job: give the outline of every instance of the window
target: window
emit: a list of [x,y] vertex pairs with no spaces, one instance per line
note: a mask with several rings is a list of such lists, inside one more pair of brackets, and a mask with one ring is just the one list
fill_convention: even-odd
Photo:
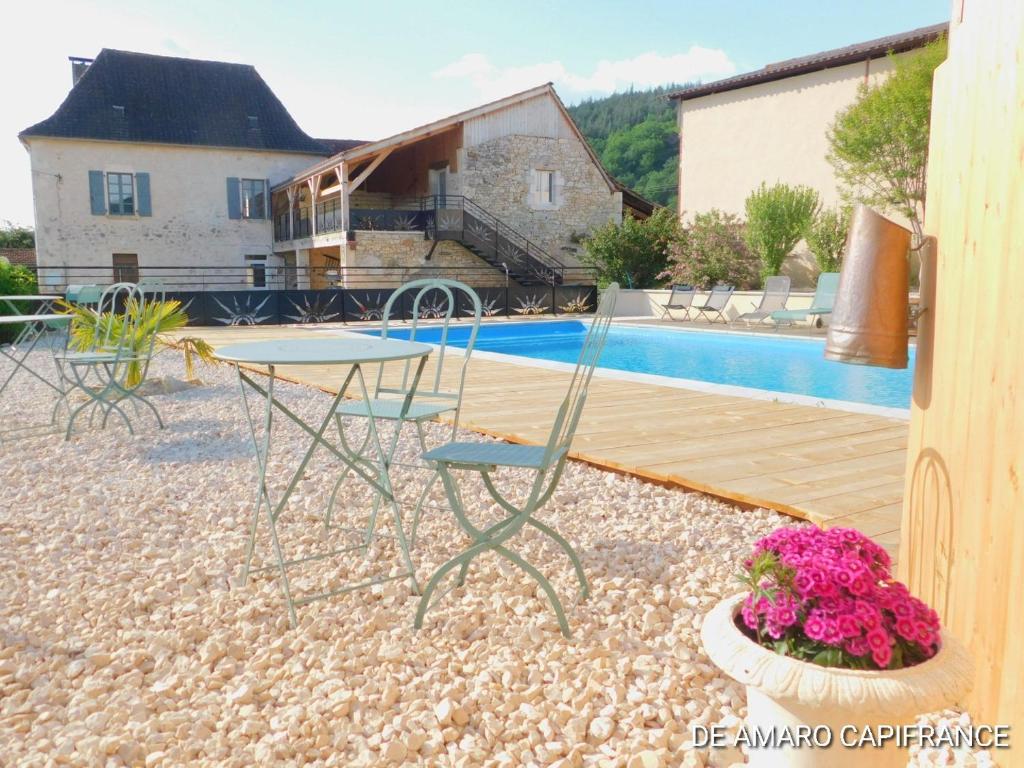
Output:
[[249,273],[248,278],[249,286],[253,288],[267,288],[266,255],[246,255],[245,260],[249,266]]
[[266,198],[265,179],[241,179],[240,185],[241,197],[241,218],[256,219],[266,219]]
[[133,175],[129,173],[107,173],[107,183],[108,211],[109,215],[135,215],[135,201]]
[[138,283],[139,279],[138,258],[137,254],[112,254],[113,274],[114,283],[119,282]]
[[543,204],[552,205],[555,201],[555,175],[553,171],[547,170],[537,170],[538,183],[539,201]]

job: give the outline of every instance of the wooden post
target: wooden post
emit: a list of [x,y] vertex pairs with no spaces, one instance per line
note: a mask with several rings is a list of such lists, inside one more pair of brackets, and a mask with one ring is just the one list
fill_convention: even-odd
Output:
[[336,174],[339,181],[340,189],[340,202],[343,233],[347,233],[349,226],[349,180],[348,176],[349,168],[347,162],[342,161],[336,170]]
[[289,211],[289,240],[295,240],[294,219],[294,202],[297,189],[294,185],[288,187],[286,191],[288,199]]
[[[939,611],[947,629],[967,643],[976,664],[975,688],[965,703],[977,723],[1010,725],[1014,751],[1024,756],[1024,655],[1020,651],[1024,630],[1024,303],[1020,296],[1024,278],[1024,109],[1024,4],[1017,0],[955,0],[952,16],[949,59],[936,71],[931,124],[925,232],[936,238],[936,259],[926,258],[912,409],[900,556],[900,577]],[[1023,764],[1000,750],[992,756],[1001,765]]]
[[322,176],[318,174],[306,179],[310,194],[311,200],[310,223],[311,237],[315,237],[317,233],[316,217],[317,213],[317,197]]

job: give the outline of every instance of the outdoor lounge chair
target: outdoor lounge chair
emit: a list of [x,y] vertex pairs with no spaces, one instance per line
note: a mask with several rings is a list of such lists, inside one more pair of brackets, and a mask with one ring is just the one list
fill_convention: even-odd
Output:
[[[369,401],[354,400],[339,406],[337,413],[344,416],[368,418],[371,412],[374,420],[396,421],[392,442],[387,447],[386,463],[391,464],[405,423],[412,422],[415,426],[421,451],[428,451],[423,424],[447,413],[452,413],[452,441],[457,435],[466,373],[481,321],[482,304],[476,292],[466,284],[455,280],[429,278],[411,281],[402,285],[391,294],[383,310],[381,338],[388,339],[390,321],[400,318],[404,301],[411,301],[408,341],[416,341],[421,319],[433,319],[439,322],[429,326],[431,330],[441,329],[437,350],[433,355],[435,370],[428,383],[426,373],[416,387],[412,361],[404,362],[401,380],[387,385],[384,380],[384,364],[379,367],[375,389]],[[464,348],[451,351],[447,344],[450,323],[465,306],[460,306],[460,294],[467,296],[472,314],[469,336]],[[440,476],[435,472],[421,493],[413,518],[409,539],[410,546],[414,546],[421,508],[430,490]],[[325,529],[329,529],[338,492],[342,482],[349,473],[350,467],[338,477],[331,495],[324,521]],[[446,389],[441,386],[446,357],[457,372],[457,389]],[[377,494],[367,535],[367,545],[372,538],[375,520],[382,498]],[[403,417],[404,400],[414,386],[413,399]],[[366,449],[365,442],[359,453]]]
[[762,296],[760,301],[751,312],[743,313],[735,319],[736,323],[742,321],[749,325],[755,322],[759,323],[770,317],[772,312],[785,309],[789,297],[791,281],[788,276],[773,276],[767,278]]
[[[565,538],[535,516],[555,492],[567,461],[569,449],[587,398],[589,384],[606,339],[619,287],[613,283],[604,291],[582,348],[566,395],[559,408],[545,445],[525,445],[490,442],[452,442],[427,452],[423,458],[436,464],[458,525],[473,541],[472,545],[440,567],[432,576],[422,595],[415,620],[415,628],[421,628],[426,610],[431,606],[431,597],[441,581],[454,569],[458,567],[457,585],[463,584],[471,561],[484,552],[493,551],[517,566],[535,579],[546,594],[555,612],[563,635],[569,637],[570,633],[564,610],[551,584],[539,570],[510,548],[513,538],[526,526],[533,527],[557,543],[572,562],[580,587],[580,600],[588,595],[589,589],[580,559]],[[479,474],[490,497],[507,516],[491,526],[479,527],[468,517],[464,499],[479,498],[479,494],[463,495],[453,473],[459,471]],[[516,500],[508,500],[491,475],[499,468],[519,468],[523,473]]]
[[716,322],[715,317],[724,323],[728,322],[724,315],[724,311],[730,300],[734,292],[734,286],[725,284],[718,284],[713,287],[709,296],[703,305],[693,305],[692,308],[698,312],[698,316],[705,318],[710,322]]
[[791,325],[797,322],[807,321],[812,319],[817,322],[819,318],[832,312],[840,277],[840,273],[820,273],[818,280],[816,290],[810,307],[805,309],[789,310],[775,310],[770,316],[777,328],[783,323]]
[[676,319],[671,314],[672,310],[683,311],[683,317],[679,319],[689,320],[689,311],[696,293],[696,288],[690,285],[681,284],[672,286],[670,296],[668,302],[663,305],[663,313],[659,319]]

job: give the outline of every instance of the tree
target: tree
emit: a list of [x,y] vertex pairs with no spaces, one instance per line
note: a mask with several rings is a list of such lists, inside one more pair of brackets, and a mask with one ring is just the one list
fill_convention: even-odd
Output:
[[584,252],[581,257],[583,262],[595,268],[602,283],[617,282],[628,288],[652,288],[657,282],[659,274],[665,269],[670,249],[679,236],[679,223],[674,211],[666,208],[659,208],[645,221],[625,215],[620,225],[610,221],[584,240]]
[[747,221],[745,233],[745,239],[752,252],[761,260],[761,278],[778,275],[783,262],[804,235],[817,212],[819,205],[818,195],[812,188],[778,183],[771,187],[762,182],[759,188],[750,194],[745,203]]
[[681,231],[680,236],[672,247],[669,266],[659,277],[677,284],[689,284],[706,290],[721,282],[730,283],[742,289],[753,287],[757,282],[757,262],[744,241],[742,221],[733,214],[728,214],[716,209],[695,215],[692,222]]
[[4,221],[0,226],[0,247],[5,248],[19,248],[30,249],[35,247],[34,232],[32,228],[15,225],[10,221]]
[[835,169],[847,199],[858,199],[887,211],[903,215],[908,219],[914,232],[916,245],[921,243],[926,189],[926,172],[933,75],[935,69],[946,57],[947,44],[944,38],[928,45],[913,55],[893,58],[895,69],[890,76],[875,86],[861,86],[857,100],[838,114],[828,133],[829,150],[828,159]]
[[841,265],[843,252],[849,225],[851,211],[849,207],[836,207],[821,210],[809,226],[805,235],[806,242],[821,272],[839,272]]
[[[0,295],[31,295],[37,292],[36,276],[32,271],[22,265],[12,265],[5,257],[0,257]],[[0,343],[5,343],[13,340],[24,326],[20,325],[6,325],[0,326]],[[27,314],[30,312],[30,306],[23,302],[15,302],[17,313]],[[0,314],[8,314],[8,307],[0,305]]]

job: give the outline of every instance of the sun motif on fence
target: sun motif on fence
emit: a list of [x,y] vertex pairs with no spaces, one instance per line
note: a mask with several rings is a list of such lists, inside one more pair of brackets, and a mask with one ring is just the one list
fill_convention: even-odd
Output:
[[491,229],[487,226],[479,222],[472,221],[467,228],[467,233],[480,242],[485,243],[489,242],[492,238],[491,233]]
[[513,307],[514,312],[524,315],[535,315],[542,314],[547,310],[547,306],[544,302],[542,295],[530,295],[523,297],[517,297],[516,300],[519,305],[518,307]]
[[377,320],[378,321],[383,319],[384,306],[386,303],[386,299],[382,293],[377,293],[374,300],[370,298],[370,294],[368,294],[366,303],[361,302],[353,296],[349,296],[358,308],[358,319],[369,321]]
[[453,213],[443,211],[438,214],[437,221],[437,231],[450,231],[457,230],[462,228],[461,216],[457,213]]
[[253,306],[254,298],[247,297],[240,302],[237,296],[231,297],[229,301],[230,307],[215,297],[211,297],[216,304],[226,313],[228,317],[212,317],[212,319],[223,324],[232,326],[255,325],[267,321],[273,317],[273,313],[262,315],[258,314],[271,298],[268,294],[261,302]]
[[507,242],[504,242],[499,245],[498,254],[502,259],[512,263],[518,263],[521,259],[523,255],[523,251],[515,245]]
[[563,305],[559,307],[564,313],[586,313],[590,308],[589,297],[580,292],[574,297],[570,299]]
[[396,231],[413,231],[416,227],[416,220],[415,216],[410,214],[411,215],[396,216],[392,222],[392,228]]
[[288,299],[297,314],[282,314],[284,318],[300,324],[319,323],[328,322],[340,316],[340,312],[331,312],[332,306],[336,297],[332,296],[324,301],[322,296],[314,297],[312,303],[309,296],[303,296],[301,303],[290,298]]
[[443,296],[432,298],[428,297],[425,301],[421,301],[418,310],[419,319],[439,319],[446,316],[448,309],[448,300],[447,296]]

